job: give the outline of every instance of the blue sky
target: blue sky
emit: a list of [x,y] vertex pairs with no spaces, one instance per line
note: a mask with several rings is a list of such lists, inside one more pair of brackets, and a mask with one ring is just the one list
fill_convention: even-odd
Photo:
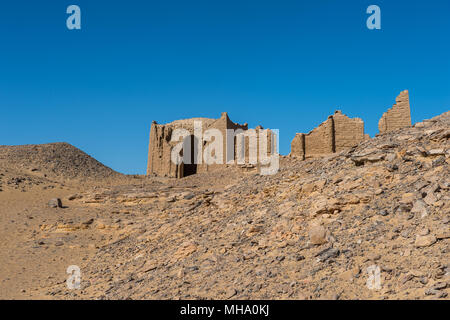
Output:
[[[145,173],[150,123],[153,119],[161,123],[188,117],[217,117],[226,110],[233,121],[280,130],[280,150],[283,155],[290,152],[290,143],[296,132],[308,132],[323,121],[338,108],[351,117],[359,116],[364,120],[366,132],[372,136],[378,132],[377,123],[383,112],[394,103],[399,91],[410,90],[413,123],[450,110],[450,2],[446,0],[408,1],[343,1],[331,0],[309,1],[260,0],[156,1],[83,1],[24,1],[2,1],[0,12],[0,144],[12,145],[68,141],[117,171],[128,173]],[[82,15],[82,30],[66,29],[66,8],[72,4],[80,5]],[[366,8],[374,3],[381,8],[382,30],[368,30]]]

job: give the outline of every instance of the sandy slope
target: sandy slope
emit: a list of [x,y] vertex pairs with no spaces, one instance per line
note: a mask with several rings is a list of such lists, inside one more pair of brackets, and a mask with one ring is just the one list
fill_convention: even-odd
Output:
[[[51,179],[22,169],[19,162],[0,173],[0,223],[0,288],[0,298],[101,299],[209,299],[449,299],[450,187],[450,112],[431,120],[366,141],[351,150],[319,159],[303,161],[283,157],[280,172],[273,176],[259,176],[256,171],[227,168],[222,171],[191,176],[181,180],[122,176],[112,182],[108,174],[101,173],[107,180],[96,179],[96,185],[80,184],[74,177],[78,169],[69,169],[71,179],[66,179],[63,169]],[[66,268],[73,263],[82,270],[81,290],[69,290],[66,286]],[[369,288],[370,267],[380,270],[380,288]],[[66,208],[49,208],[46,201],[55,197],[61,197]],[[50,172],[44,164],[39,170]]]

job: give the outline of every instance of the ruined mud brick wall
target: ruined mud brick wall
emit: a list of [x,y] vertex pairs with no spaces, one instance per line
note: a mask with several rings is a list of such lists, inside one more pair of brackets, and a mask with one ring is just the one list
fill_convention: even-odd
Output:
[[[222,168],[224,166],[237,164],[237,152],[236,139],[233,143],[234,155],[233,159],[227,159],[227,130],[242,130],[244,133],[248,131],[248,124],[243,125],[233,122],[229,119],[228,115],[225,111],[219,119],[199,118],[195,118],[183,120],[178,120],[165,125],[161,125],[154,122],[151,124],[148,159],[147,175],[154,174],[158,176],[165,176],[169,177],[180,178],[185,176],[186,166],[184,163],[177,165],[171,161],[171,157],[172,149],[181,142],[179,141],[171,142],[172,134],[175,129],[186,129],[193,137],[194,133],[194,121],[201,121],[202,125],[202,133],[210,129],[216,129],[221,132],[223,139],[222,145],[223,154],[221,163],[207,164],[202,157],[202,163],[197,164],[195,168],[196,173],[211,171]],[[258,161],[260,160],[259,151],[261,147],[258,134],[262,127],[257,127],[256,132],[257,136],[256,151],[254,146],[250,147],[248,138],[244,138],[245,163],[249,163],[249,152],[256,152]],[[267,132],[267,154],[270,155],[272,151],[272,136],[269,130]],[[208,146],[214,141],[208,141],[202,138],[202,156]]]
[[354,146],[366,139],[366,135],[364,133],[364,122],[358,118],[350,118],[338,111],[336,111],[334,115],[328,117],[328,119],[317,127],[307,134],[299,133],[295,136],[291,144],[291,155],[305,159],[305,158],[329,154],[341,151]]
[[[231,129],[236,130],[240,129],[244,131],[248,130],[248,124],[246,123],[242,125],[234,122],[229,119],[227,112],[222,112],[221,117],[209,124],[204,129],[204,131],[211,129],[217,129],[221,132],[223,139],[222,143],[223,149],[222,159],[221,164],[209,164],[203,163],[197,166],[197,173],[206,172],[220,169],[227,165],[227,130]],[[203,141],[203,152],[213,141]]]
[[309,133],[310,134],[305,135],[305,157],[312,156],[316,156],[333,153],[334,135],[334,131],[332,117],[329,117],[326,121],[321,124],[316,128]]
[[[249,129],[246,131],[244,131],[244,137],[240,137],[236,136],[235,143],[235,164],[242,164],[242,159],[238,159],[242,152],[244,152],[243,159],[245,164],[261,164],[262,160],[267,160],[267,157],[275,153],[277,147],[276,144],[276,140],[273,132],[269,129],[265,129],[261,126],[258,126],[254,129]],[[239,150],[242,142],[244,145],[244,150]],[[266,159],[260,159],[262,154]]]
[[171,149],[170,142],[172,134],[172,129],[170,126],[160,125],[153,121],[151,127],[150,133],[149,148],[147,167],[147,175],[154,174],[163,176],[167,175],[176,177],[179,169],[175,166],[172,167],[173,164],[170,158],[170,151]]
[[411,127],[411,119],[409,98],[409,94],[408,90],[404,90],[396,99],[396,104],[386,112],[385,112],[380,120],[378,125],[380,134],[394,130],[407,127]]
[[178,120],[164,125],[158,124],[153,120],[150,131],[147,171],[147,175],[154,174],[158,176],[163,176],[179,178],[183,176],[183,165],[177,165],[171,161],[171,154],[172,148],[176,146],[180,141],[171,142],[172,134],[175,129],[187,129],[193,136],[194,132],[194,121],[201,121],[204,128],[216,120],[213,119],[203,118],[192,118],[194,119]]
[[366,135],[364,133],[364,123],[362,119],[358,118],[350,118],[345,115],[340,112],[342,111],[337,111],[332,117],[334,124],[334,143],[335,145],[334,152],[340,152],[346,149],[353,147],[362,141],[366,139]]
[[299,157],[303,160],[305,160],[305,134],[303,133],[297,133],[293,140],[291,144],[291,156]]

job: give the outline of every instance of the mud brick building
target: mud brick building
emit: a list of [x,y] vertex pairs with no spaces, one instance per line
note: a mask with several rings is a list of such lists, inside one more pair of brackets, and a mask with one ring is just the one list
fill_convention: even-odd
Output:
[[[260,141],[260,131],[264,129],[260,125],[254,129],[248,129],[247,123],[243,124],[233,123],[225,111],[219,119],[203,118],[194,118],[174,121],[167,124],[159,124],[154,121],[151,125],[148,158],[147,175],[153,175],[180,178],[193,174],[222,168],[223,166],[236,165],[257,164],[261,162],[260,155],[267,155],[274,154],[275,146],[275,139],[270,130],[265,131],[265,141]],[[291,144],[291,156],[303,159],[337,153],[357,145],[361,142],[370,138],[364,131],[364,122],[359,118],[350,118],[338,110],[320,125],[308,133],[297,133]],[[383,114],[379,122],[379,130],[381,134],[398,129],[411,126],[409,94],[406,90],[401,92],[392,108]],[[206,163],[203,158],[203,151],[213,142],[196,133],[195,123],[201,123],[200,131],[204,132],[213,129],[218,130],[223,138],[222,145],[223,154],[216,157],[223,157],[214,163]],[[178,164],[172,160],[172,149],[180,145],[180,140],[171,138],[175,129],[184,129],[189,133],[183,141],[183,148],[179,151],[184,160]],[[245,138],[234,136],[230,138],[227,133],[229,129],[239,132],[244,132]],[[257,133],[254,137],[249,133]]]
[[[260,125],[255,129],[248,129],[248,123],[240,124],[232,122],[229,118],[227,113],[223,112],[220,118],[216,119],[206,118],[194,118],[181,120],[177,120],[167,124],[159,124],[153,121],[151,125],[148,158],[147,175],[153,175],[180,178],[194,174],[219,169],[224,166],[233,165],[242,165],[251,164],[250,154],[254,154],[259,163],[259,153],[262,146],[259,140],[259,133],[262,128]],[[194,133],[196,132],[195,123],[201,123],[200,131],[203,133],[210,129],[217,129],[221,134],[223,138],[222,144],[223,148],[222,158],[219,163],[207,164],[203,158],[202,152],[206,149],[211,142],[203,138],[200,134],[201,144],[201,148],[199,148],[199,135]],[[180,144],[179,139],[172,139],[173,134],[176,129],[184,129],[189,131],[189,135],[183,140],[183,148],[180,153],[183,158],[183,162],[177,165],[171,158],[173,148]],[[227,143],[227,134],[230,129],[238,133],[241,132],[249,134],[251,132],[255,133],[255,141],[250,142],[252,138],[247,135],[238,143],[239,137],[234,136],[231,145],[233,150],[228,150]],[[266,136],[267,146],[261,152],[267,151],[267,155],[271,154],[275,149],[273,142],[271,131],[269,129]],[[244,152],[242,161],[238,161],[238,156]],[[199,153],[201,159],[198,161]],[[185,156],[186,151],[189,155]],[[184,161],[187,157],[188,161]]]

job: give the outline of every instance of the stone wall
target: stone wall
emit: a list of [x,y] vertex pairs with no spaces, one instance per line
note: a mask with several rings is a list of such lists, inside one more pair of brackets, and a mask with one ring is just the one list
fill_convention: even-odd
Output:
[[[264,129],[258,126],[255,130],[257,137],[257,143],[251,148],[250,137],[253,130],[249,130],[247,124],[241,125],[231,121],[225,111],[219,119],[198,118],[179,120],[163,125],[153,122],[151,126],[150,135],[147,174],[180,178],[192,173],[204,172],[222,168],[227,165],[242,164],[237,162],[238,150],[237,137],[233,143],[234,154],[233,159],[227,158],[227,129],[241,130],[245,133],[244,144],[245,159],[243,164],[253,162],[249,156],[252,152],[256,154],[257,162],[260,163],[259,151],[262,146],[259,140],[259,132]],[[329,116],[327,120],[307,134],[297,133],[291,144],[291,156],[302,158],[314,157],[343,151],[354,146],[370,137],[364,133],[364,122],[358,118],[350,118],[336,110],[334,115]],[[176,165],[171,159],[172,150],[180,141],[171,142],[173,129],[182,128],[187,130],[194,137],[194,121],[202,121],[202,132],[211,129],[218,129],[223,135],[223,158],[220,164],[210,164],[200,163],[193,166],[183,163]],[[408,91],[404,90],[396,99],[396,104],[383,115],[379,122],[379,129],[381,133],[411,126],[410,108]],[[269,129],[267,133],[267,155],[271,154],[274,149],[272,134]],[[202,151],[213,141],[207,141],[203,139],[194,143],[200,143]]]
[[305,135],[305,157],[312,156],[316,156],[333,153],[333,134],[334,130],[332,117],[329,117],[326,121],[321,124],[316,128],[309,133],[310,134]]
[[291,143],[291,151],[290,155],[293,156],[301,158],[303,160],[305,160],[305,134],[303,133],[297,133],[292,142]]
[[386,112],[385,112],[380,120],[378,125],[380,134],[394,130],[407,127],[411,127],[411,119],[409,98],[409,94],[407,90],[404,90],[396,99],[396,104]]
[[304,159],[310,157],[319,156],[341,151],[354,146],[366,139],[364,132],[364,124],[362,120],[358,118],[349,118],[340,111],[336,111],[334,115],[328,117],[328,119],[310,132],[308,134],[298,133],[293,140],[291,144],[291,155],[297,157]]
[[149,149],[153,151],[148,154],[147,174],[150,172],[158,174],[161,173],[166,173],[171,176],[177,176],[179,168],[173,167],[171,166],[170,157],[170,141],[172,133],[172,128],[159,125],[155,122],[152,122],[150,133]]
[[[202,123],[202,130],[205,130],[218,120],[206,118],[191,118],[193,119],[179,120],[164,125],[158,124],[153,120],[150,131],[149,147],[147,171],[147,175],[153,174],[159,176],[163,176],[179,178],[185,176],[186,168],[183,163],[178,165],[171,160],[171,155],[173,147],[174,147],[182,141],[172,141],[172,135],[175,129],[186,129],[193,137],[194,133],[194,122],[198,121]],[[200,166],[195,168],[196,171],[201,171]],[[191,141],[195,143],[196,141]]]
[[334,152],[340,152],[344,150],[352,147],[356,145],[360,142],[366,139],[364,132],[364,123],[362,119],[358,118],[350,118],[338,111],[332,117],[334,124],[335,145]]
[[[164,125],[158,124],[154,121],[151,126],[150,134],[147,171],[147,175],[152,175],[181,178],[189,174],[211,171],[222,168],[224,166],[242,164],[237,162],[237,146],[235,138],[231,146],[231,148],[235,153],[231,159],[227,151],[227,129],[240,130],[247,135],[243,140],[243,149],[245,153],[243,164],[248,164],[250,161],[249,153],[255,152],[257,160],[260,161],[259,150],[262,146],[259,140],[259,132],[263,128],[259,126],[254,130],[249,130],[247,124],[242,125],[231,121],[225,111],[219,119],[199,118],[195,118],[175,121]],[[182,141],[172,141],[172,135],[175,129],[186,129],[192,135],[185,139],[191,139],[185,148],[187,149],[189,144],[193,144],[201,143],[197,150],[202,150],[200,162],[188,164],[182,163],[178,165],[171,160],[172,149]],[[211,129],[217,129],[221,134],[223,138],[222,146],[223,154],[221,160],[218,154],[219,163],[206,164],[203,155],[205,151],[214,140],[209,141],[205,137],[201,136],[201,141],[194,137],[195,133],[194,125],[195,121],[201,121],[202,125],[202,134]],[[267,130],[267,154],[271,154],[272,139],[271,132]],[[256,143],[251,150],[248,135],[252,132],[256,133]],[[195,150],[190,150],[196,160],[198,158]]]

